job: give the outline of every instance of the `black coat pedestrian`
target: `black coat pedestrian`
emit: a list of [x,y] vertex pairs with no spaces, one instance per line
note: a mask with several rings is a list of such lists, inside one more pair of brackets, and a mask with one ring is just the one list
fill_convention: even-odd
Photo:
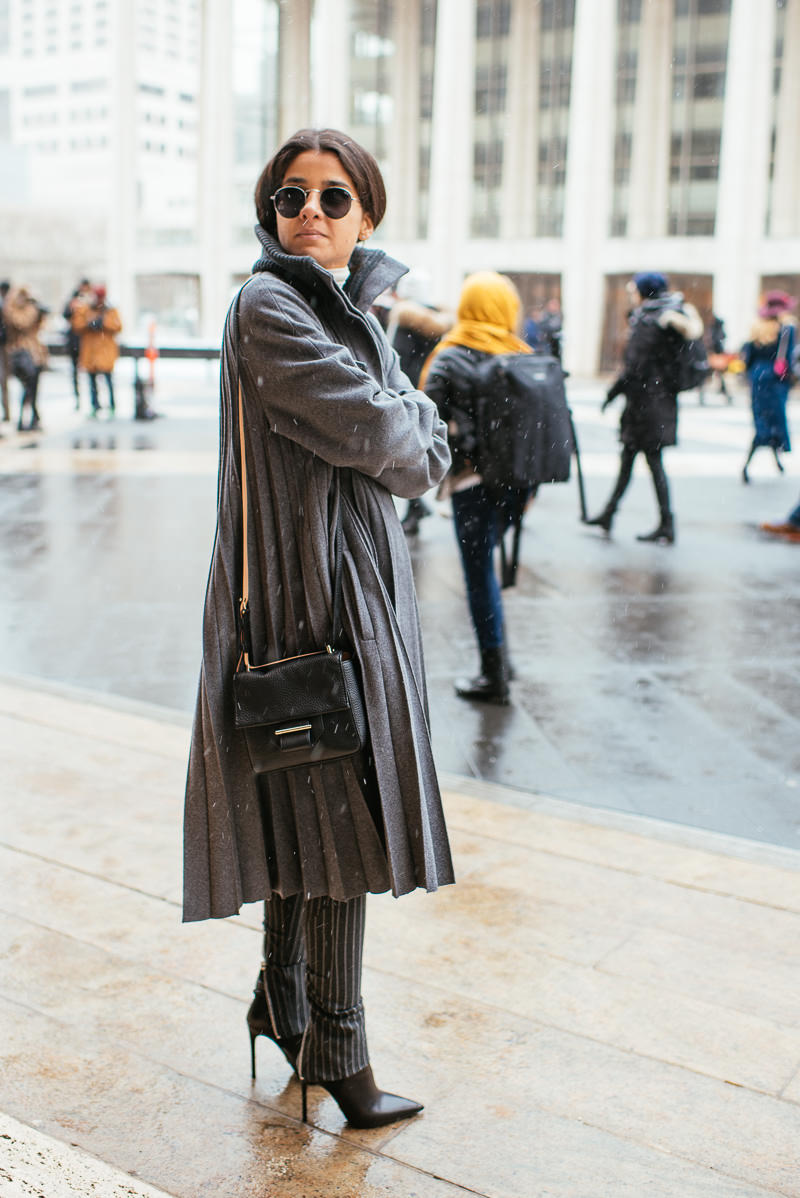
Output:
[[678,411],[675,377],[676,362],[681,342],[702,337],[703,326],[696,309],[676,293],[644,300],[633,312],[630,319],[630,333],[625,352],[623,371],[607,392],[609,401],[622,393],[627,399],[620,423],[620,441],[633,451],[649,453],[676,444]]

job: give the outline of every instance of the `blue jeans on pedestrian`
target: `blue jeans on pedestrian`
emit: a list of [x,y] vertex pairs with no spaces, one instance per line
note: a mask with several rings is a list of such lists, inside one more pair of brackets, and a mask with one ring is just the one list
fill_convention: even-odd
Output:
[[89,379],[91,406],[93,411],[97,411],[100,407],[98,394],[97,379],[99,373],[106,379],[108,389],[109,407],[111,411],[115,411],[115,404],[111,372],[89,372]]
[[788,516],[788,523],[795,525],[800,529],[800,503],[799,503]]
[[523,508],[528,492],[515,490],[507,492],[500,499],[489,495],[483,485],[478,485],[452,494],[452,504],[455,530],[460,552],[468,603],[479,646],[482,651],[497,648],[504,644],[504,623],[500,587],[494,560],[495,550],[502,536],[515,520]]

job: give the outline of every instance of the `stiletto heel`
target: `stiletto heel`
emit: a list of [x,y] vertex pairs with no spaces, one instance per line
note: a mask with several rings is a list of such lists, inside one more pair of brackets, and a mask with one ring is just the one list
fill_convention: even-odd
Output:
[[303,1123],[308,1123],[307,1112],[307,1083],[303,1080],[301,1083],[302,1111],[302,1119]]
[[254,992],[254,997],[247,1014],[247,1024],[250,1037],[251,1057],[251,1076],[254,1081],[256,1077],[255,1050],[255,1041],[257,1036],[261,1035],[269,1039],[279,1047],[287,1061],[296,1073],[296,1064],[302,1041],[302,1034],[279,1038],[274,1034],[269,1014],[262,970],[259,976]]
[[[346,1119],[353,1127],[363,1129],[375,1128],[414,1116],[424,1109],[422,1104],[380,1090],[375,1083],[371,1067],[368,1065],[356,1075],[336,1081],[320,1081],[312,1084],[319,1085],[333,1097]],[[307,1083],[301,1080],[303,1122],[307,1122]]]

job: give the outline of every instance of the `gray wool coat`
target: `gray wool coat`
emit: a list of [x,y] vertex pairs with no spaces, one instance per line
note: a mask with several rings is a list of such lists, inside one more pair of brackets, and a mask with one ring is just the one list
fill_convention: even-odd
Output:
[[[297,893],[341,899],[391,889],[394,895],[453,882],[453,871],[430,742],[420,629],[408,549],[391,496],[416,497],[443,479],[450,462],[445,428],[432,401],[410,385],[368,308],[376,296],[397,281],[405,269],[380,251],[356,247],[344,292],[310,257],[289,256],[259,225],[263,254],[227,316],[221,363],[221,425],[217,528],[204,609],[203,656],[189,761],[184,822],[184,921],[234,915],[244,903]],[[238,656],[237,608],[241,590],[241,501],[236,380],[242,384],[247,460],[251,630],[256,662],[322,648],[330,633],[334,467],[344,467],[339,495],[344,547],[342,628],[360,666],[386,847],[359,784],[359,758],[253,778],[242,733],[234,728],[232,682]]]

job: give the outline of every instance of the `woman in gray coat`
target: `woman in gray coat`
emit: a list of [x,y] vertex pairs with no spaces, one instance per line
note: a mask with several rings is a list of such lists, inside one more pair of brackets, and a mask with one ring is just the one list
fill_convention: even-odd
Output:
[[[277,1043],[303,1084],[303,1115],[307,1083],[325,1086],[352,1124],[370,1128],[418,1113],[421,1105],[377,1089],[369,1066],[360,985],[366,893],[390,890],[396,895],[453,882],[452,866],[430,742],[420,631],[408,550],[392,497],[416,498],[443,479],[450,461],[445,428],[432,401],[411,386],[368,309],[377,295],[396,282],[405,269],[381,252],[360,247],[384,215],[385,193],[377,163],[367,151],[336,130],[303,130],[288,140],[267,164],[255,189],[261,256],[227,316],[221,364],[221,431],[217,529],[204,611],[203,658],[186,790],[184,919],[193,920],[234,915],[244,903],[265,899],[264,957],[248,1019],[255,1077],[254,1039],[261,1034]],[[256,662],[321,649],[330,633],[334,528],[337,508],[343,536],[342,637],[360,667],[369,727],[369,752],[339,761],[254,777],[242,733],[235,728],[232,682],[239,652],[238,605],[241,589],[242,492],[240,484],[238,392],[241,383],[247,476],[251,638]]]

